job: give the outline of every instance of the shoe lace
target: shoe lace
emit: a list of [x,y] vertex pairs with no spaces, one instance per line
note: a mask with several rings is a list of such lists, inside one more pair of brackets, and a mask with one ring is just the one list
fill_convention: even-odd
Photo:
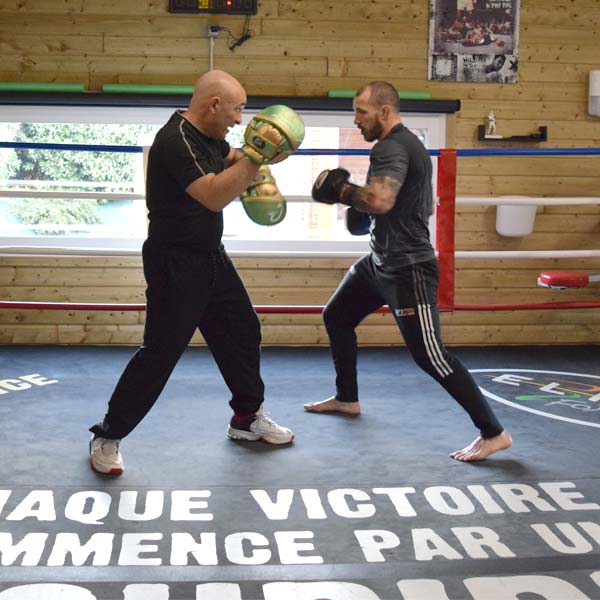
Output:
[[256,420],[260,421],[262,424],[273,427],[274,428],[280,428],[280,426],[268,415],[271,413],[266,413],[262,412],[257,414],[257,416]]
[[120,440],[109,439],[105,439],[101,444],[101,449],[104,454],[109,454],[118,455],[119,452]]

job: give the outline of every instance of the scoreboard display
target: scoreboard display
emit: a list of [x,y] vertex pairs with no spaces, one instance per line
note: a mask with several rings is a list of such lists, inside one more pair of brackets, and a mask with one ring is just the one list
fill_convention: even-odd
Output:
[[185,13],[194,14],[203,13],[224,14],[253,15],[257,14],[257,4],[258,0],[169,0],[169,13]]

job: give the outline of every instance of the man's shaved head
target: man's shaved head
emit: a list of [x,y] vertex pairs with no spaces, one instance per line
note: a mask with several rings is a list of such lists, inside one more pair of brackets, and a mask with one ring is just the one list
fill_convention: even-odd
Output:
[[192,100],[192,105],[197,104],[201,105],[205,104],[212,98],[216,96],[224,100],[229,100],[236,99],[241,95],[246,96],[242,86],[238,80],[225,71],[217,70],[212,70],[199,77],[194,86],[194,92]]
[[183,113],[186,118],[207,135],[219,139],[224,139],[229,128],[242,122],[241,114],[247,100],[246,94],[240,82],[227,72],[219,70],[211,70],[199,77],[194,86],[194,92],[188,110]]

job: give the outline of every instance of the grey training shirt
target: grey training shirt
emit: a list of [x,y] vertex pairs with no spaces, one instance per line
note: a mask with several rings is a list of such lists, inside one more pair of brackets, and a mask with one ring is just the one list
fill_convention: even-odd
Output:
[[372,220],[370,245],[375,263],[382,271],[392,273],[410,265],[435,259],[435,252],[431,244],[428,226],[428,220],[433,210],[432,187],[432,164],[427,150],[418,138],[402,124],[397,124],[388,135],[373,146],[370,155],[370,166],[367,178],[367,184],[374,177],[390,177],[402,182],[394,207],[386,214],[371,215]]

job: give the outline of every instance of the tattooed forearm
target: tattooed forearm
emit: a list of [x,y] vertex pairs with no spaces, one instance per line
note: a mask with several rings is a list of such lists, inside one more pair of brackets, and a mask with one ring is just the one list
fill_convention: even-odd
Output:
[[402,182],[390,177],[387,176],[383,177],[373,177],[367,186],[355,188],[352,192],[352,206],[360,212],[375,214],[383,214],[389,211],[394,206],[398,192],[402,186]]

